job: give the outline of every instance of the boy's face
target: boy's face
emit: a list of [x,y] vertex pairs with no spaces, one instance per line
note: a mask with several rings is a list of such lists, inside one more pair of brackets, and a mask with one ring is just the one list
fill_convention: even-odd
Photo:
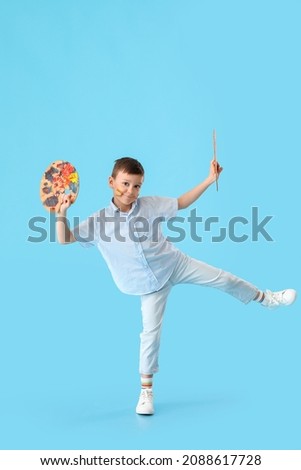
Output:
[[122,172],[118,172],[114,179],[111,175],[109,178],[109,185],[113,191],[113,199],[116,206],[122,211],[127,212],[131,209],[132,203],[138,198],[141,186],[142,186],[144,178],[142,175],[138,175]]

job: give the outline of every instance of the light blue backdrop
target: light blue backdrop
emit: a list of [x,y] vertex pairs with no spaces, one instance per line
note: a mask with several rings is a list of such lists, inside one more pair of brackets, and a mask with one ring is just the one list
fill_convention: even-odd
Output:
[[[300,333],[301,321],[299,301],[292,308],[269,312],[254,304],[247,307],[219,292],[184,285],[173,290],[166,313],[161,354],[161,371],[155,379],[156,415],[150,418],[136,417],[134,410],[139,391],[138,358],[140,323],[139,299],[120,294],[97,250],[84,250],[76,245],[65,247],[50,241],[49,217],[39,202],[40,175],[53,159],[69,159],[78,169],[81,179],[80,195],[69,216],[83,218],[107,204],[111,194],[107,182],[114,159],[128,154],[141,160],[147,172],[143,195],[178,196],[206,177],[212,153],[212,128],[217,130],[219,160],[224,167],[218,194],[213,186],[195,206],[200,217],[219,216],[221,228],[237,215],[250,219],[251,207],[258,207],[260,220],[269,215],[274,216],[266,227],[274,241],[270,243],[261,236],[252,242],[250,224],[237,226],[237,235],[249,234],[245,243],[235,243],[228,238],[222,243],[212,243],[211,236],[218,234],[218,226],[210,233],[198,228],[205,241],[197,243],[188,236],[179,245],[187,253],[245,277],[261,287],[276,290],[291,286],[300,290],[299,208],[300,134],[300,5],[299,1],[183,0],[12,0],[0,2],[1,159],[2,163],[1,196],[1,327],[0,448],[10,449],[300,449]],[[46,217],[47,240],[42,243],[30,243],[27,238],[39,236],[28,228],[29,220],[36,216]]]

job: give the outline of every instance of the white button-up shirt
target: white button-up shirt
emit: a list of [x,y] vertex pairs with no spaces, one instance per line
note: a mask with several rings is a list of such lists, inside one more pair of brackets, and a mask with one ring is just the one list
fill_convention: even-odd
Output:
[[107,208],[96,212],[81,223],[74,231],[75,238],[85,247],[96,246],[106,261],[117,287],[124,293],[135,295],[144,295],[159,290],[167,281],[171,275],[179,258],[180,251],[161,233],[161,222],[176,216],[178,208],[177,198],[147,197],[141,197],[134,202],[129,212],[121,212],[112,201]]

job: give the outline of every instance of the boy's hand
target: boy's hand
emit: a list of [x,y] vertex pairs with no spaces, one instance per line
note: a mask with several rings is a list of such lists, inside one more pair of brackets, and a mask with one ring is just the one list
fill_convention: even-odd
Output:
[[74,201],[74,200],[71,194],[68,194],[62,193],[59,198],[59,202],[60,204],[57,213],[60,214],[65,214],[67,210]]
[[223,169],[217,161],[213,159],[210,164],[209,178],[214,182],[219,176]]
[[74,195],[70,194],[61,193],[59,197],[59,207],[56,213],[56,225],[57,239],[60,244],[68,244],[76,242],[76,237],[75,239],[73,232],[69,228],[67,218],[67,210],[74,201]]

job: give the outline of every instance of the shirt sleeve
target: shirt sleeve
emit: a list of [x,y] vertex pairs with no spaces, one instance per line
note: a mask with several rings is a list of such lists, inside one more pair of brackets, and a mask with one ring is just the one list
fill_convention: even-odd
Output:
[[75,238],[83,247],[88,248],[93,246],[96,244],[95,229],[95,218],[93,214],[92,216],[90,216],[85,220],[81,222],[78,226],[74,228],[73,233],[73,234]]

